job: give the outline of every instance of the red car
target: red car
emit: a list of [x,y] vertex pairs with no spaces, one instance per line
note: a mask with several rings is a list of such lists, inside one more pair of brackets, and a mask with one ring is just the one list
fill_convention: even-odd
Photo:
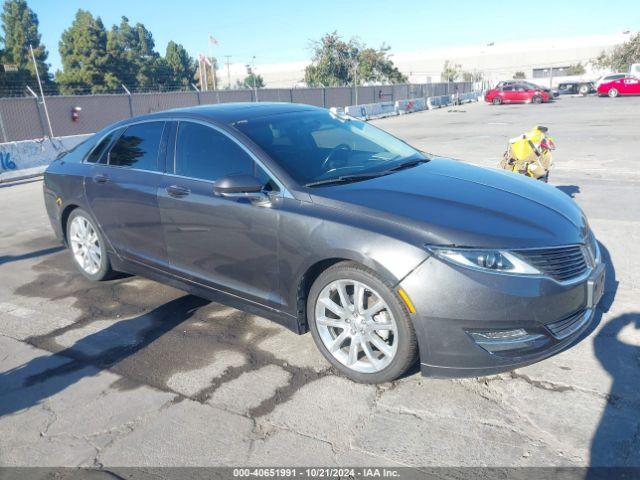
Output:
[[613,99],[619,95],[640,95],[640,79],[630,76],[625,76],[625,77],[600,84],[597,90],[599,96],[603,96],[607,95]]
[[551,99],[549,93],[540,89],[534,89],[531,85],[517,84],[505,84],[492,89],[486,92],[484,101],[497,105],[504,103],[540,103],[547,102]]

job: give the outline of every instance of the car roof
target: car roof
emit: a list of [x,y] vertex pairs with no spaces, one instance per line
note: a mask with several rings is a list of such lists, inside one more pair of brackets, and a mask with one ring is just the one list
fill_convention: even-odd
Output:
[[241,103],[227,103],[178,108],[153,113],[133,118],[121,123],[124,125],[130,122],[145,119],[150,119],[169,116],[173,117],[194,118],[199,118],[226,124],[232,124],[239,121],[287,113],[311,111],[323,111],[322,108],[304,104],[272,102],[243,102]]

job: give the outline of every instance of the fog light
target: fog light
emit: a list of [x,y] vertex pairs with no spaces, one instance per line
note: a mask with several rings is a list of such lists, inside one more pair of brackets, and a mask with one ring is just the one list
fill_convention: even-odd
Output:
[[475,342],[481,347],[490,352],[530,348],[539,340],[545,338],[543,334],[528,333],[525,329],[519,328],[518,329],[504,330],[471,331],[467,332]]
[[472,337],[477,341],[509,340],[523,337],[527,335],[527,333],[524,329],[521,328],[513,330],[501,330],[489,331],[473,332],[469,332]]

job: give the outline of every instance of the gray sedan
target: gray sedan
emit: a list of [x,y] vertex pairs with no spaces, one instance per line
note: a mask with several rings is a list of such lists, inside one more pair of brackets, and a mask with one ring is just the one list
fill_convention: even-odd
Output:
[[55,233],[66,244],[79,271],[91,280],[107,280],[117,272],[142,275],[278,322],[300,334],[310,331],[320,351],[336,369],[355,381],[375,383],[395,379],[419,360],[423,374],[446,376],[478,376],[535,362],[566,349],[588,328],[603,290],[604,268],[596,240],[580,207],[556,188],[509,172],[484,169],[423,153],[372,125],[304,104],[254,104],[228,104],[167,111],[130,119],[106,128],[51,164],[44,177],[45,204]]

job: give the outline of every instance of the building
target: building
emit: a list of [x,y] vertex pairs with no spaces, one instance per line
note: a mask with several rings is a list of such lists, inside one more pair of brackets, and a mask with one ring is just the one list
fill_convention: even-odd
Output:
[[[547,82],[555,84],[567,74],[566,69],[571,65],[581,63],[587,70],[585,77],[596,77],[603,72],[595,71],[589,62],[605,51],[628,40],[635,32],[626,32],[616,34],[561,38],[545,38],[508,42],[492,42],[480,45],[434,48],[427,51],[399,52],[394,54],[393,61],[412,83],[439,82],[444,63],[448,60],[451,64],[460,64],[465,71],[481,73],[486,80],[492,84],[505,79],[511,79],[516,72],[523,72],[527,78],[542,84]],[[255,71],[264,78],[267,87],[275,88],[279,87],[290,88],[300,84],[304,77],[304,69],[309,62],[304,60],[296,62],[257,65]],[[238,79],[242,79],[246,74],[244,65],[232,64],[230,69],[232,85]],[[218,73],[222,86],[227,86],[227,72],[221,69]]]

